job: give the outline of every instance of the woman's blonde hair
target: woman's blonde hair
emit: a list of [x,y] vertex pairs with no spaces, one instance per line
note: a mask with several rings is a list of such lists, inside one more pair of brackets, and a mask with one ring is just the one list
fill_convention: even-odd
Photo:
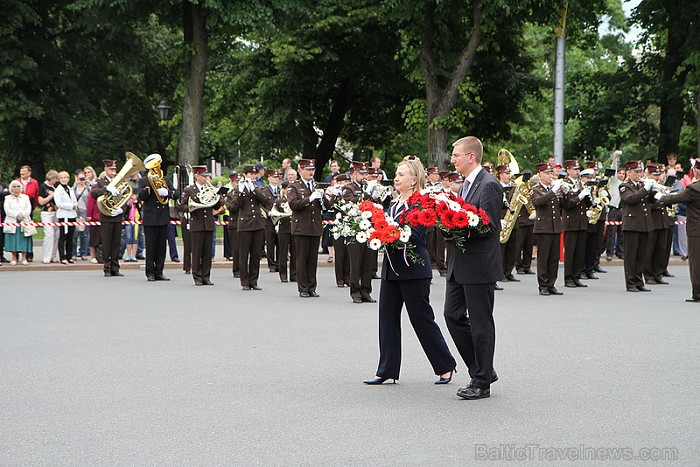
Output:
[[426,178],[425,173],[425,169],[419,158],[415,156],[406,156],[401,163],[397,167],[397,171],[401,166],[406,167],[410,175],[416,177],[416,183],[415,190],[421,190],[425,188],[425,184]]

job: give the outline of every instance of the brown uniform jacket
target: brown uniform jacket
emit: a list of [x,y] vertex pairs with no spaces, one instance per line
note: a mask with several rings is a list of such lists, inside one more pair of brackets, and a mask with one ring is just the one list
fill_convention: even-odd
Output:
[[[281,217],[278,226],[278,234],[291,234],[291,215],[286,217]],[[276,206],[278,211],[283,211],[282,204],[289,202],[285,197],[279,197],[274,200],[274,206]]]
[[229,213],[229,219],[227,225],[227,230],[237,231],[238,221],[238,216],[239,210],[234,208],[233,204],[233,200],[237,197],[238,191],[233,189],[226,194],[224,198],[224,202],[225,206]]
[[[221,205],[221,199],[212,207],[197,209],[190,213],[189,228],[189,232],[196,232],[215,231],[215,221],[213,213],[213,209],[218,209]],[[188,200],[192,199],[196,200],[199,190],[196,184],[185,187],[180,200],[180,205],[179,210],[182,212],[188,212]]]
[[[588,227],[588,219],[586,215],[586,210],[591,204],[590,197],[586,197],[582,201],[579,197],[580,191],[572,191],[562,197],[561,203],[562,211],[562,226],[564,231],[585,231]],[[564,183],[572,184],[581,187],[580,180],[573,180],[568,177],[564,179]]]
[[688,236],[695,237],[700,236],[700,181],[696,181],[687,185],[683,191],[679,193],[666,195],[660,199],[660,202],[667,204],[686,203],[687,220],[686,229]]
[[272,205],[273,200],[270,193],[265,187],[256,186],[252,192],[246,189],[242,192],[237,191],[232,195],[233,199],[229,206],[235,211],[238,210],[237,216],[238,222],[237,229],[239,232],[244,231],[264,230],[267,215],[267,211]]
[[653,202],[651,205],[651,211],[653,227],[653,230],[659,230],[668,229],[672,222],[674,218],[669,217],[666,206],[661,203],[657,202]]
[[[99,178],[90,193],[90,196],[96,199],[101,195],[109,193],[106,188],[111,181],[104,176]],[[123,213],[116,216],[108,216],[100,211],[100,222],[119,223],[123,221],[124,217]]]
[[550,189],[546,188],[540,183],[531,189],[531,200],[536,209],[536,217],[534,225],[533,233],[554,234],[558,234],[562,232],[562,222],[560,208],[560,198]]
[[622,231],[650,232],[654,230],[651,212],[651,206],[649,201],[650,193],[644,189],[643,183],[639,182],[635,185],[630,179],[620,185],[620,189],[622,217]]
[[323,197],[322,200],[316,200],[312,202],[309,199],[311,194],[306,185],[301,180],[297,180],[287,188],[287,197],[290,207],[293,212],[291,218],[291,231],[292,235],[314,236],[321,236],[323,232],[322,217],[322,204],[327,198]]

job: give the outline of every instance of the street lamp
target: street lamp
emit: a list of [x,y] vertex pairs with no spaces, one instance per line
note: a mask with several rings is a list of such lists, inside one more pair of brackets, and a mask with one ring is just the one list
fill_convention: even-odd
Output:
[[165,121],[168,120],[170,108],[165,100],[164,100],[159,103],[159,104],[157,108],[158,114],[161,121]]

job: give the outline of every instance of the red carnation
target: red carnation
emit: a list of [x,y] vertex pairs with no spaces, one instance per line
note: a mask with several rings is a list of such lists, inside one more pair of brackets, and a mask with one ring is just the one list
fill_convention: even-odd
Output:
[[437,214],[432,210],[425,210],[420,212],[418,219],[419,223],[424,226],[429,227],[434,225],[437,219]]
[[480,217],[482,221],[483,225],[485,225],[485,226],[490,224],[490,220],[487,214],[483,209],[479,209],[478,214]]
[[469,220],[468,216],[467,216],[466,212],[455,212],[452,220],[456,228],[464,228],[468,226]]

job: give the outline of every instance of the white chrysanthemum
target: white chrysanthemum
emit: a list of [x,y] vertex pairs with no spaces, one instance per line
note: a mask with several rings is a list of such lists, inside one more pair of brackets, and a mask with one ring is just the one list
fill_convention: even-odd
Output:
[[461,208],[458,202],[450,200],[449,201],[448,199],[447,204],[450,210],[455,211],[460,211],[461,209]]
[[366,219],[363,219],[359,224],[359,228],[362,230],[366,230],[370,229],[372,225],[370,220]]
[[404,227],[400,229],[400,238],[399,238],[401,242],[406,243],[410,240],[411,232],[411,230],[409,226],[404,226]]
[[348,226],[346,225],[345,227],[344,225],[341,232],[342,236],[347,237],[353,235],[352,229]]
[[470,211],[467,212],[468,219],[468,223],[469,227],[476,227],[479,223],[479,216],[474,213]]
[[337,213],[336,214],[335,218],[339,220],[340,219],[342,218],[342,214],[339,212]]
[[368,242],[370,243],[368,244],[371,249],[376,251],[380,249],[382,245],[382,243],[378,238],[374,238]]
[[361,213],[361,217],[364,219],[369,219],[372,217],[372,213],[369,211],[362,211]]
[[353,206],[348,212],[349,215],[355,217],[359,215],[360,214],[360,210],[357,207]]
[[367,241],[368,235],[364,232],[358,232],[355,236],[356,241],[359,243],[364,243]]
[[341,233],[338,231],[334,231],[333,234],[334,239],[337,240],[341,237]]

